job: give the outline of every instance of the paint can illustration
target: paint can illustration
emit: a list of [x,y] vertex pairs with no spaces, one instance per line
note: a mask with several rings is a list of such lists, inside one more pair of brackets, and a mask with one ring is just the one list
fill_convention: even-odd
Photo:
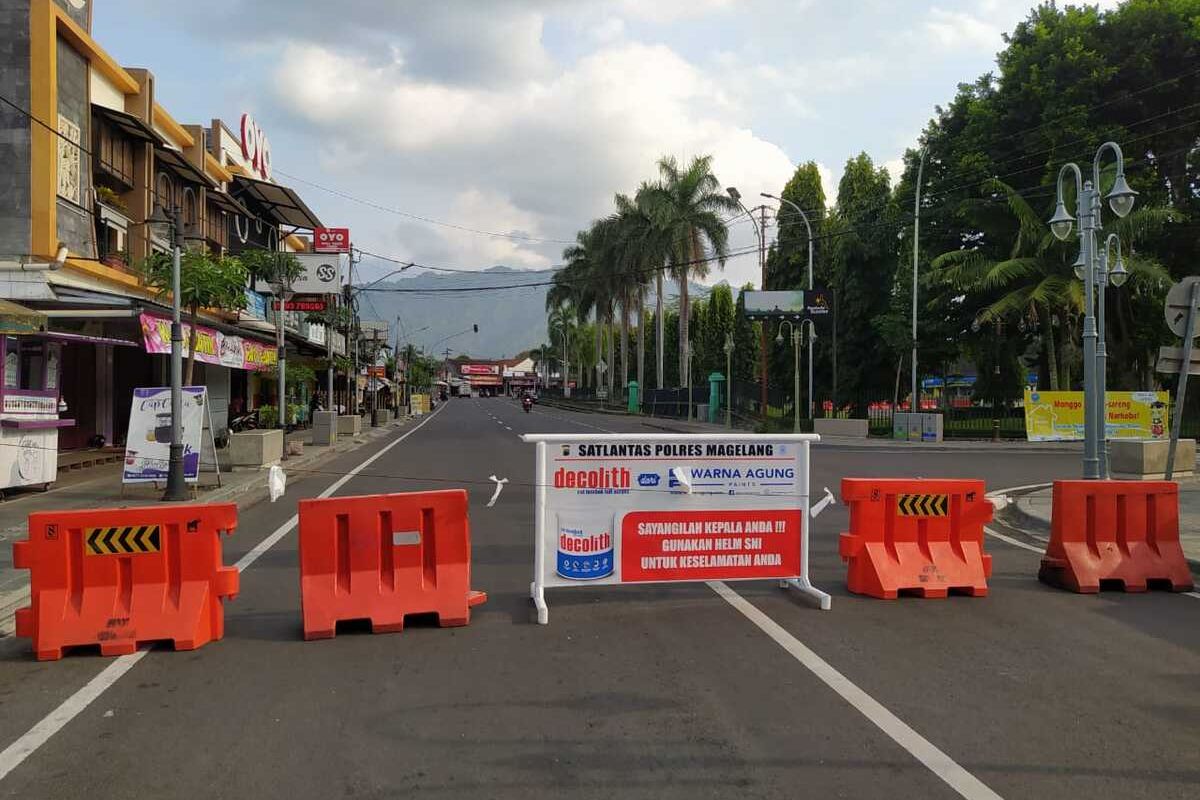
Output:
[[611,576],[614,570],[613,526],[614,518],[611,514],[570,513],[557,515],[558,528],[556,566],[558,576],[572,580],[595,580]]

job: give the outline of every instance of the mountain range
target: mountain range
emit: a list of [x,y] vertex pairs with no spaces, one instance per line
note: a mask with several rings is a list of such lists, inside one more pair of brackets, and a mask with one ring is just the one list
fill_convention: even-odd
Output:
[[[545,299],[552,273],[495,266],[475,272],[422,272],[371,285],[359,294],[358,312],[361,320],[381,320],[389,323],[389,340],[395,343],[398,329],[401,346],[409,342],[431,354],[451,348],[452,354],[463,353],[482,358],[511,357],[547,342]],[[669,304],[677,302],[677,286],[669,280],[664,287],[664,299]],[[691,282],[691,297],[706,297],[710,288]],[[646,309],[653,309],[654,299],[652,292],[646,299]]]

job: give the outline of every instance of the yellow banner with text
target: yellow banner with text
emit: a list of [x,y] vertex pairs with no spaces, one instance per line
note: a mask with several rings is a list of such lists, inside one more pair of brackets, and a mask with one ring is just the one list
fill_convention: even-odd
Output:
[[[1024,399],[1026,431],[1028,441],[1059,441],[1082,440],[1084,433],[1084,394],[1077,391],[1040,391],[1026,389]],[[1167,437],[1168,392],[1110,392],[1106,395],[1106,438],[1162,439]]]

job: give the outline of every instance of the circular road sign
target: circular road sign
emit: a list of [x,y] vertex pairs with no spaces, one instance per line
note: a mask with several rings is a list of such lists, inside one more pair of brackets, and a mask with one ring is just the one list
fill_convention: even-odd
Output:
[[[1165,318],[1168,326],[1173,333],[1182,338],[1185,334],[1193,284],[1200,283],[1200,276],[1189,276],[1176,283],[1168,292],[1165,305]],[[1196,327],[1195,333],[1200,336],[1200,322]]]

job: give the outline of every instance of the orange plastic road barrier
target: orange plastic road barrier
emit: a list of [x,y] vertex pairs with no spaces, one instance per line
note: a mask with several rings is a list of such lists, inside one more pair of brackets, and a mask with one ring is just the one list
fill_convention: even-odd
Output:
[[467,492],[460,490],[302,500],[299,504],[299,531],[301,598],[304,638],[309,640],[334,637],[338,621],[368,619],[375,633],[402,631],[406,615],[435,613],[441,627],[468,625],[471,606],[486,602],[486,594],[470,590],[470,539]]
[[921,597],[946,597],[951,590],[978,597],[987,595],[987,579],[991,573],[991,556],[983,553],[983,526],[992,519],[993,505],[986,499],[984,482],[979,480],[873,479],[846,478],[842,480],[841,495],[850,512],[850,531],[840,534],[839,553],[848,564],[847,584],[850,592],[888,599],[896,598],[901,591],[912,591]]
[[1175,591],[1191,591],[1194,581],[1180,544],[1178,483],[1165,481],[1070,480],[1053,483],[1051,537],[1037,577],[1044,582],[1080,593],[1098,593],[1102,582],[1119,583],[1127,593],[1146,591],[1148,582],[1159,583]]
[[170,639],[177,650],[191,650],[224,636],[224,612],[221,598],[237,596],[239,585],[238,569],[222,566],[220,533],[232,533],[237,524],[237,507],[233,504],[169,505],[126,509],[37,512],[28,516],[29,539],[13,543],[13,566],[31,571],[31,605],[16,612],[16,636],[30,638],[38,660],[58,660],[64,648],[98,644],[102,655],[110,656],[133,653],[140,644]]

